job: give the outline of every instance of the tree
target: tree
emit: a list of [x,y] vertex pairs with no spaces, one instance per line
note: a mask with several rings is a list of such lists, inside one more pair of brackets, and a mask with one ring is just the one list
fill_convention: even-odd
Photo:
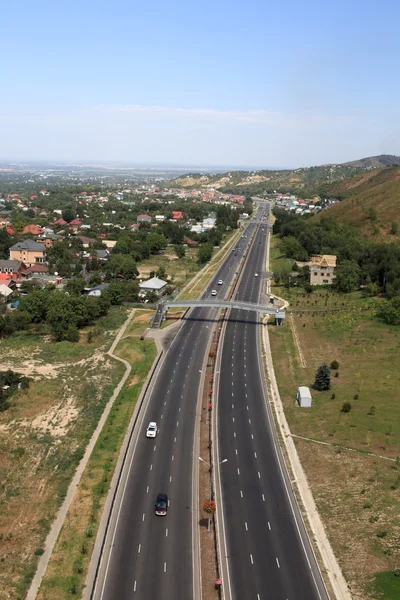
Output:
[[281,247],[283,252],[288,258],[292,258],[298,260],[303,261],[308,259],[308,254],[306,249],[302,245],[298,239],[292,236],[290,236],[283,239],[281,243]]
[[7,259],[9,255],[9,247],[13,244],[13,240],[11,236],[9,235],[5,229],[0,229],[0,259]]
[[213,253],[213,247],[211,243],[207,242],[208,243],[202,244],[200,245],[198,249],[198,262],[201,264],[208,262],[211,258]]
[[75,210],[70,206],[66,207],[62,210],[62,218],[68,223],[75,219]]
[[85,281],[81,277],[77,277],[68,281],[65,287],[65,290],[69,293],[80,295],[83,293],[85,285]]
[[355,261],[351,260],[343,260],[339,265],[336,270],[335,276],[336,275],[334,284],[336,289],[340,292],[344,293],[348,293],[359,287],[360,284],[361,272],[359,265]]
[[163,251],[167,246],[168,240],[161,234],[156,233],[152,233],[147,236],[146,243],[149,249],[151,254],[154,254]]
[[186,252],[184,247],[180,245],[175,245],[174,248],[176,254],[179,259],[181,259],[185,257]]
[[400,296],[396,296],[390,300],[386,302],[382,309],[382,313],[384,318],[389,325],[400,325]]
[[35,323],[39,323],[45,320],[47,311],[47,294],[40,289],[31,291],[27,296],[21,298],[18,308],[18,311],[22,311],[26,312],[29,316],[30,321]]
[[134,279],[139,273],[137,268],[136,263],[132,256],[128,255],[120,254],[112,254],[108,259],[104,266],[104,270],[107,275],[111,277],[121,276],[125,279]]
[[330,365],[330,369],[334,370],[338,370],[340,365],[339,366],[339,362],[337,360],[333,360]]
[[324,363],[318,367],[315,378],[314,387],[316,389],[322,391],[330,389],[331,385],[331,373],[330,369],[326,363]]
[[123,284],[118,282],[111,282],[108,286],[103,293],[103,296],[109,301],[111,305],[117,305],[123,303],[124,298]]

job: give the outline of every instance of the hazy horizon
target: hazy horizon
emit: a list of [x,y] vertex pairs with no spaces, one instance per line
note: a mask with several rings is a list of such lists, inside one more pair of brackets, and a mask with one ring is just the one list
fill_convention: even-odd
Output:
[[114,3],[72,0],[67,4],[53,4],[40,0],[34,4],[26,1],[4,6],[2,42],[8,56],[3,65],[0,107],[1,153],[10,161],[114,162],[259,169],[292,168],[344,162],[381,154],[400,154],[398,91],[400,83],[395,76],[400,47],[397,29],[400,5],[391,6],[391,19],[376,0],[359,0],[323,5],[315,0],[288,0],[283,6],[252,0],[246,4],[206,0],[199,7],[179,0],[172,5],[161,0],[148,4],[118,0]]

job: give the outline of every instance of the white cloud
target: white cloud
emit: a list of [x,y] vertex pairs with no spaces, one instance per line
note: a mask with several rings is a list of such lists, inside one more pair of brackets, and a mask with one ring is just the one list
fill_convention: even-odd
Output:
[[184,118],[185,120],[215,122],[226,122],[262,125],[276,127],[297,127],[302,128],[312,126],[336,127],[346,125],[355,121],[354,117],[331,117],[320,115],[308,116],[254,109],[244,110],[226,110],[195,108],[188,108],[151,105],[147,106],[135,104],[114,104],[112,105],[97,105],[89,108],[87,112],[110,114],[138,115],[148,117]]

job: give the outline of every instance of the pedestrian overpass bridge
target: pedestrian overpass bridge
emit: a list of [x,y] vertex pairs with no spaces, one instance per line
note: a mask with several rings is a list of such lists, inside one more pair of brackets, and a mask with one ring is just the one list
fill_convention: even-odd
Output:
[[169,308],[198,308],[237,309],[256,312],[273,315],[275,318],[275,324],[282,325],[285,318],[285,310],[271,303],[265,304],[261,304],[235,300],[200,299],[200,300],[172,300],[165,299],[158,303],[156,312],[160,317],[160,323],[162,319],[162,316],[166,314]]

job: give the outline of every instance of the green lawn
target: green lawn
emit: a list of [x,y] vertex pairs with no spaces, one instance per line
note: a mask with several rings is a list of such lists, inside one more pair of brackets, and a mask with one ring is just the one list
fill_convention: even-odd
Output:
[[[306,363],[305,369],[301,365],[289,315],[283,327],[268,326],[276,376],[287,419],[293,434],[328,444],[324,445],[294,438],[299,454],[336,555],[351,586],[364,600],[397,598],[398,579],[386,573],[398,567],[400,557],[398,534],[400,527],[400,468],[395,459],[400,456],[400,404],[398,399],[400,356],[400,327],[387,326],[379,317],[380,300],[366,299],[359,291],[344,296],[331,290],[319,289],[308,295],[299,289],[274,288],[275,293],[290,300],[289,309]],[[322,393],[312,389],[313,403],[311,409],[300,409],[294,400],[298,385],[313,386],[317,366],[324,362],[329,364],[334,360],[339,361],[339,369],[332,372],[331,389]],[[346,414],[341,411],[344,402],[351,402],[351,411]],[[376,585],[370,586],[371,576],[377,573]],[[380,455],[393,461],[383,460]]]

